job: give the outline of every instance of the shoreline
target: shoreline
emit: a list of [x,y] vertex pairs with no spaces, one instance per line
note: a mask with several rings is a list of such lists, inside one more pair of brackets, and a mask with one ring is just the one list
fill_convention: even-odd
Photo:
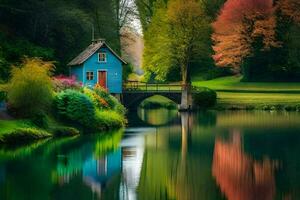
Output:
[[[40,127],[36,125],[31,121],[27,119],[15,119],[11,117],[7,118],[7,117],[2,118],[1,115],[6,112],[4,112],[0,115],[0,125],[2,128],[0,131],[0,145],[7,145],[24,144],[44,139],[60,138],[77,136],[86,134],[85,128],[80,126],[76,126],[68,124],[63,123],[53,119],[49,119],[50,122],[48,127]],[[102,127],[95,130],[90,130],[92,133],[117,130],[125,127],[125,124],[122,124],[122,126],[107,126],[107,124],[103,124]],[[4,115],[9,116],[7,113]]]

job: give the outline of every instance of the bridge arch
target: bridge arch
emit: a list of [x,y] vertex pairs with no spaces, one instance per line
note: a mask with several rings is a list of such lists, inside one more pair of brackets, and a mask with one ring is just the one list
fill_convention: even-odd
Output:
[[153,96],[158,95],[163,96],[173,101],[177,104],[180,105],[181,101],[181,92],[151,92],[134,91],[131,92],[127,92],[123,93],[122,98],[123,105],[128,109],[135,109],[146,99]]

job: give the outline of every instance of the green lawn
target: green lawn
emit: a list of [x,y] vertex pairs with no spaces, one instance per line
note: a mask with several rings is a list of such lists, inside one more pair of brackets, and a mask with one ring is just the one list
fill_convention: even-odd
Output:
[[271,92],[294,93],[300,93],[300,82],[298,83],[294,83],[262,82],[241,82],[242,77],[235,76],[231,76],[229,77],[224,77],[211,80],[207,81],[193,81],[193,85],[196,86],[206,87],[219,91],[228,91],[237,92],[241,91],[248,92]]
[[221,104],[225,104],[246,105],[256,105],[260,104],[271,105],[281,105],[279,104],[286,105],[292,105],[299,104],[300,106],[300,94],[295,94],[275,93],[246,93],[226,92],[217,92],[218,94],[218,103]]
[[0,120],[0,135],[2,134],[11,132],[17,128],[28,128],[31,126],[29,126],[27,121],[19,120]]
[[289,83],[255,82],[241,82],[242,77],[233,76],[229,77],[225,77],[219,78],[213,80],[205,81],[194,81],[193,84],[194,86],[207,87],[211,89],[216,90],[218,95],[218,105],[222,107],[233,106],[245,106],[249,105],[257,107],[261,105],[281,105],[285,106],[292,105],[300,105],[300,83]]

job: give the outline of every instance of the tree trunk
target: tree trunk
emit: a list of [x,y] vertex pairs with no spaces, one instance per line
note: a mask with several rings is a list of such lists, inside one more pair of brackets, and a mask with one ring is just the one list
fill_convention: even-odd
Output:
[[192,91],[191,82],[190,73],[189,64],[187,64],[185,68],[184,66],[182,69],[182,75],[183,85],[181,99],[180,111],[188,111],[192,109]]

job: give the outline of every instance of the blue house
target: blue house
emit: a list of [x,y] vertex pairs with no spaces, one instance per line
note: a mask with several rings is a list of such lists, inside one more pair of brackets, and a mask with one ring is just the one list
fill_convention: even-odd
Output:
[[127,63],[119,56],[106,44],[105,40],[100,39],[92,42],[93,43],[89,46],[81,53],[68,64],[70,68],[70,75],[75,76],[77,80],[83,84],[84,86],[93,87],[97,84],[108,90],[109,93],[114,94],[122,94],[122,65]]

